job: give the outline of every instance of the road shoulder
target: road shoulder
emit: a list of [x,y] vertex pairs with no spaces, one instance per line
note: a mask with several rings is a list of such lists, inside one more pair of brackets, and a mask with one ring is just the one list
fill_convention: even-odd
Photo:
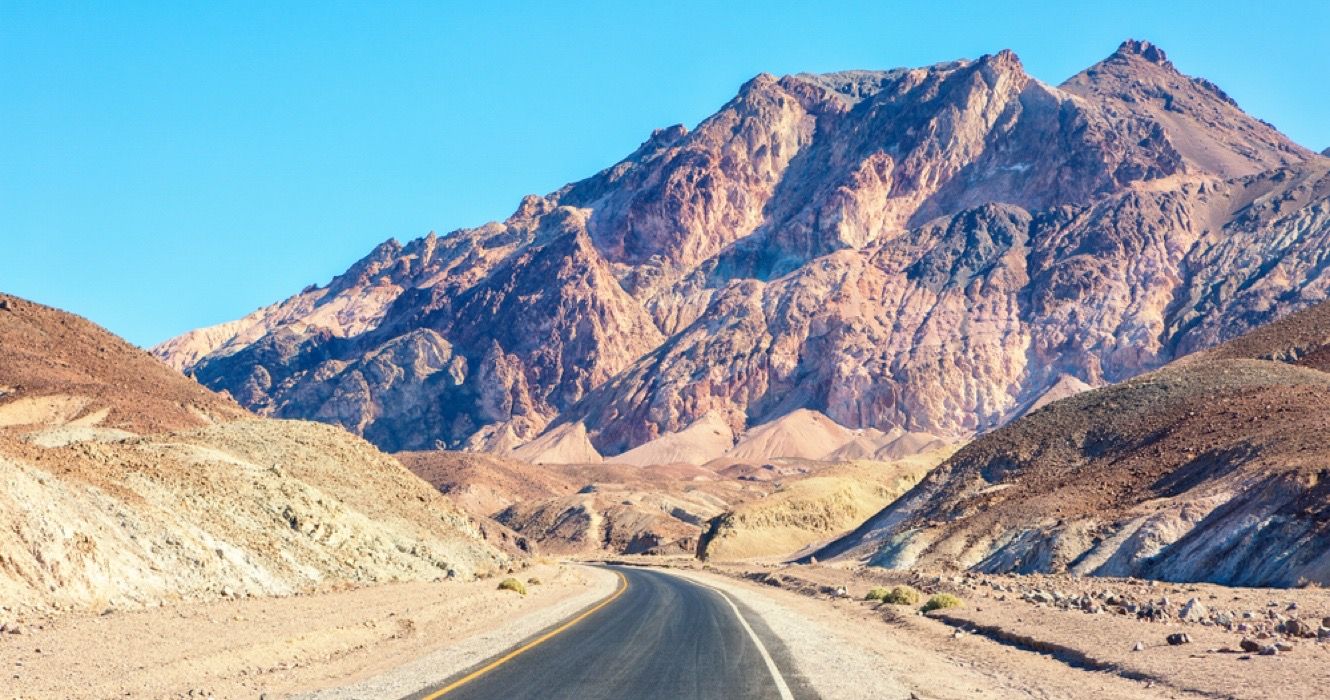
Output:
[[774,635],[779,637],[800,676],[825,700],[849,700],[862,697],[951,699],[970,698],[1101,698],[1115,700],[1166,697],[1142,683],[1069,667],[1053,658],[1013,648],[976,635],[959,635],[947,624],[908,612],[891,620],[858,601],[843,598],[815,597],[731,577],[715,571],[673,569],[673,573],[722,590],[758,614]]
[[5,697],[38,698],[93,697],[289,697],[379,697],[379,691],[355,693],[326,689],[380,687],[388,696],[405,687],[398,697],[426,686],[514,644],[612,592],[618,579],[609,572],[579,565],[542,562],[511,575],[527,583],[527,595],[497,590],[498,580],[393,583],[281,598],[268,597],[170,605],[142,611],[60,615],[25,621],[17,633],[0,634],[0,668],[4,668]]
[[387,698],[408,696],[436,685],[508,650],[612,596],[619,585],[619,577],[607,569],[568,564],[575,567],[584,575],[587,584],[584,590],[546,606],[509,619],[494,620],[492,625],[471,636],[447,640],[447,644],[405,664],[358,682],[294,696],[299,700],[357,700],[368,697]]

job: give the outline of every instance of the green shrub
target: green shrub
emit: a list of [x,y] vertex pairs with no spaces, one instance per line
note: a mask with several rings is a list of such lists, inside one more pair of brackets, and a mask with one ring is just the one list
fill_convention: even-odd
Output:
[[520,581],[514,578],[505,578],[498,586],[498,590],[511,590],[519,593],[525,596],[526,592],[525,585]]
[[876,587],[870,590],[864,600],[872,601],[876,600],[887,604],[898,605],[917,605],[921,599],[921,594],[915,589],[909,586],[901,585],[889,589],[882,587]]
[[963,606],[963,601],[959,598],[951,594],[941,593],[931,597],[923,607],[923,612],[930,612],[934,610],[961,607]]

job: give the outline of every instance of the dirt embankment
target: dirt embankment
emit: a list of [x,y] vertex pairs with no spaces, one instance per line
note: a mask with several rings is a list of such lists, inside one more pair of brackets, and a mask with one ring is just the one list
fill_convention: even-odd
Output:
[[151,606],[163,601],[290,594],[338,584],[464,578],[508,566],[509,557],[485,542],[474,522],[435,491],[367,443],[336,428],[304,422],[247,420],[181,433],[103,443],[80,442],[50,449],[11,438],[0,442],[5,487],[0,495],[0,593],[10,607],[96,611]]

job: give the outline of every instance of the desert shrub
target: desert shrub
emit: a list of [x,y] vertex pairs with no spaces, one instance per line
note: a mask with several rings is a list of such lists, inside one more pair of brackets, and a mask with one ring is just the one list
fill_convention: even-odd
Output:
[[541,585],[542,581],[537,577],[529,577],[526,583],[529,585]]
[[498,586],[498,590],[511,590],[519,593],[525,596],[526,592],[525,585],[520,581],[514,578],[505,578]]
[[881,587],[874,587],[868,591],[865,597],[865,601],[883,601],[890,591],[888,589]]
[[923,612],[929,612],[935,610],[960,607],[963,607],[963,601],[959,598],[951,594],[941,593],[933,596],[927,601],[923,607]]
[[883,590],[883,595],[879,598],[883,603],[895,605],[917,605],[921,599],[921,595],[919,591],[909,586],[903,585],[899,585],[887,590]]

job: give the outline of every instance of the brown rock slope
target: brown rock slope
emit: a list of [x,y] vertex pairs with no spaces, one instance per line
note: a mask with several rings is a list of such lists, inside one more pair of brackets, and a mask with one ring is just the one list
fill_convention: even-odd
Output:
[[0,414],[0,427],[75,423],[83,427],[98,427],[144,432],[191,428],[247,416],[247,412],[231,401],[208,390],[87,320],[0,292]]
[[885,567],[929,566],[958,567],[991,572],[1071,571],[1075,573],[1275,586],[1330,582],[1330,442],[1330,375],[1324,372],[1330,341],[1330,304],[1322,304],[1270,325],[1213,350],[1197,354],[1130,381],[1056,402],[971,443],[928,476],[920,485],[845,538],[824,549],[819,556],[861,557]]
[[951,440],[995,428],[1052,395],[1124,380],[1325,298],[1330,277],[1320,255],[1330,242],[1330,160],[1292,143],[1274,128],[1246,114],[1212,83],[1180,74],[1155,45],[1129,40],[1112,55],[1056,88],[1031,77],[1011,51],[920,68],[756,77],[692,132],[680,126],[658,131],[617,165],[542,197],[529,196],[505,222],[380,247],[342,276],[236,322],[188,334],[156,348],[159,355],[257,412],[337,423],[387,449],[510,449],[561,425],[582,422],[596,451],[608,458],[717,415],[735,435],[805,407],[849,428],[920,433]]
[[[282,595],[345,584],[474,575],[507,566],[510,557],[485,542],[476,524],[436,491],[369,444],[334,427],[312,423],[246,418],[243,411],[84,319],[5,296],[0,311],[0,368],[6,388],[0,399],[0,461],[0,596],[10,608],[93,610],[150,606],[169,601],[247,595]],[[144,438],[126,428],[155,433]],[[196,428],[221,418],[235,419]]]

